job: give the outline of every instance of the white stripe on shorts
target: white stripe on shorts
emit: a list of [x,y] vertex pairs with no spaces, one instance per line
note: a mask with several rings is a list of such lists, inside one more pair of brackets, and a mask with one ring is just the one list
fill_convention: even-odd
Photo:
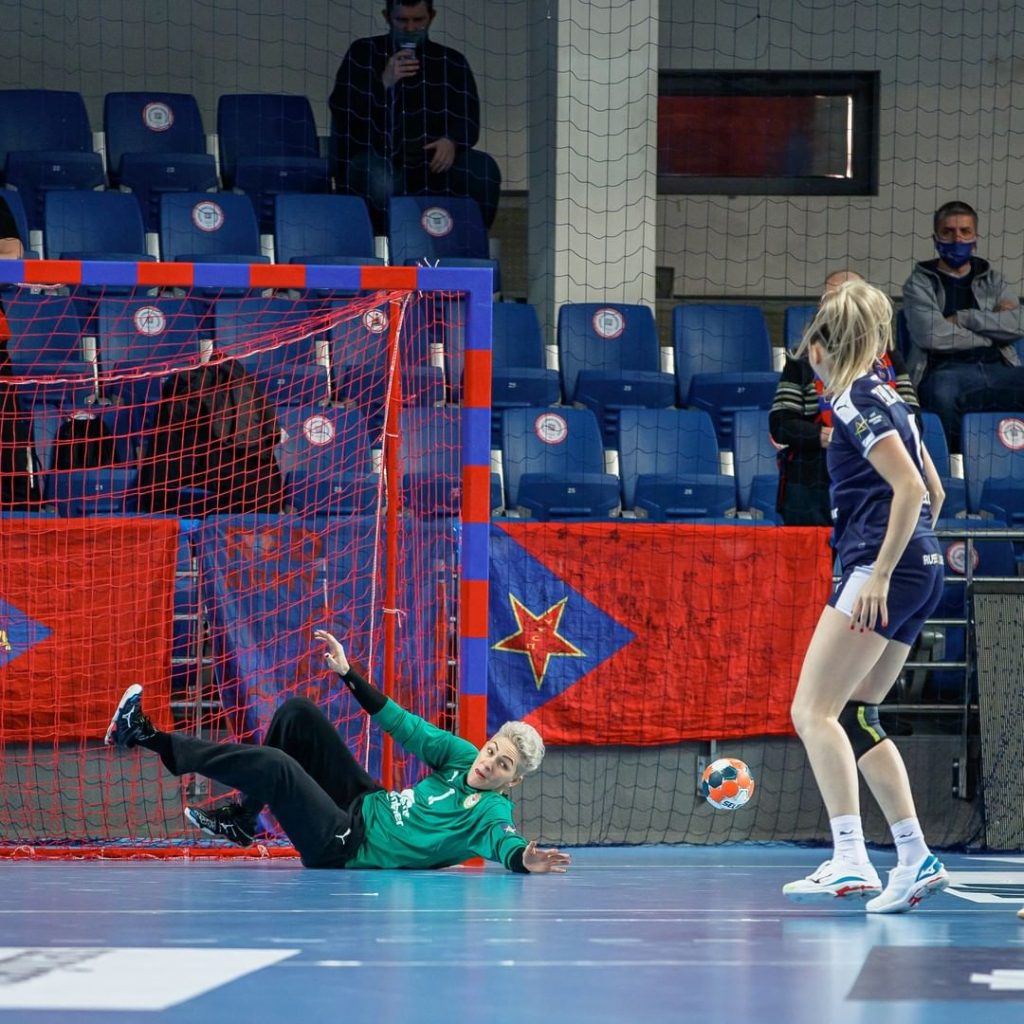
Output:
[[852,616],[853,605],[861,589],[873,571],[873,562],[871,565],[855,567],[846,581],[835,603],[834,607],[848,616]]

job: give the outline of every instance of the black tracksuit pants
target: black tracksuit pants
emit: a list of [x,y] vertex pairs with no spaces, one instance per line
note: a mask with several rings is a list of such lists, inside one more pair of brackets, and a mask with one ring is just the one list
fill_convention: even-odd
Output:
[[267,805],[301,856],[306,868],[341,868],[353,856],[364,835],[359,805],[364,794],[384,788],[357,763],[341,736],[315,704],[304,698],[289,698],[276,710],[262,745],[213,742],[177,733],[161,733],[143,744],[158,752],[167,768],[174,776],[194,772],[243,792],[243,807],[255,815]]

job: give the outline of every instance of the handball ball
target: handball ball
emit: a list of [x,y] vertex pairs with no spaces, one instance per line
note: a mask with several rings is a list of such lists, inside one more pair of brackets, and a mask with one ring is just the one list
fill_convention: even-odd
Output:
[[751,772],[744,762],[735,758],[719,758],[708,765],[703,774],[700,792],[713,807],[725,810],[735,810],[746,804],[754,793],[755,785]]

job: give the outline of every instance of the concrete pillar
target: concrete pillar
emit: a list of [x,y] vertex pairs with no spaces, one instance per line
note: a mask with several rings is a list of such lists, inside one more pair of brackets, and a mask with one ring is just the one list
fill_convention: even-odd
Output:
[[529,294],[551,339],[558,307],[565,302],[600,301],[654,304],[656,245],[656,130],[658,51],[658,0],[530,0]]

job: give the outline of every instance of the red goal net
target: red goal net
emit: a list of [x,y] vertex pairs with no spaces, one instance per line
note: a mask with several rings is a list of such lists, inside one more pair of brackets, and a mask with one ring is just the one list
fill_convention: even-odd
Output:
[[[413,780],[417,767],[381,743],[338,679],[325,670],[311,633],[322,626],[344,639],[353,661],[404,705],[442,726],[471,731],[484,717],[471,701],[460,707],[460,524],[468,478],[461,439],[466,289],[424,288],[417,276],[441,271],[334,268],[350,289],[295,287],[293,266],[281,287],[223,287],[225,269],[211,266],[207,284],[126,287],[102,265],[37,263],[20,267],[40,279],[74,281],[72,286],[9,285],[0,295],[4,308],[0,563],[0,761],[6,797],[0,815],[0,843],[7,852],[200,854],[205,846],[182,819],[182,805],[223,798],[202,778],[173,779],[147,752],[105,749],[102,736],[122,690],[134,682],[145,684],[144,708],[161,728],[258,743],[278,703],[294,693],[311,697],[325,710],[370,772],[399,787]],[[266,818],[264,852],[287,848]]]

